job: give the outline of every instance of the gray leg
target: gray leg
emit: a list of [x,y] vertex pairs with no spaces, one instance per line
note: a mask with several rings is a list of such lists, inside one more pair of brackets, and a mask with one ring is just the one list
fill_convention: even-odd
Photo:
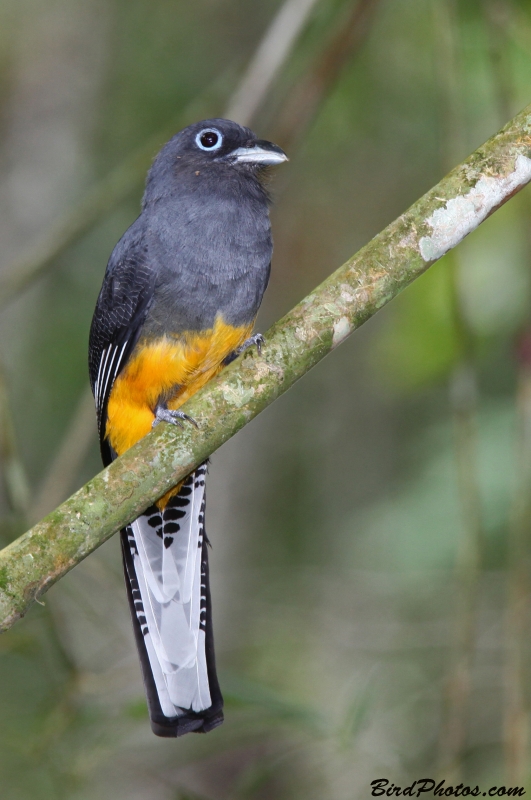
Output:
[[195,420],[183,412],[178,410],[171,410],[163,405],[157,405],[155,412],[155,418],[152,424],[153,429],[162,421],[182,427],[184,427],[179,420],[184,420],[189,422],[197,428],[199,428]]
[[262,347],[265,343],[265,338],[261,333],[257,333],[247,339],[242,345],[235,350],[236,357],[240,355],[247,350],[250,346],[256,345],[258,353],[260,356],[262,351]]
[[262,334],[258,333],[250,337],[241,345],[226,357],[222,363],[226,366],[231,363],[251,346],[256,345],[259,355],[261,355],[262,347],[265,342],[265,338]]

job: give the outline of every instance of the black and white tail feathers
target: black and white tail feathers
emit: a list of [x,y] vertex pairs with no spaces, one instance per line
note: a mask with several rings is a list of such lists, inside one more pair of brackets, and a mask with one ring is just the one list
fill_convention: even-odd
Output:
[[154,505],[121,533],[128,596],[142,668],[153,732],[159,736],[174,737],[191,732],[208,732],[223,722],[223,701],[216,675],[212,627],[208,564],[208,543],[204,525],[206,464],[203,464],[185,480],[178,494],[171,498],[162,512]]

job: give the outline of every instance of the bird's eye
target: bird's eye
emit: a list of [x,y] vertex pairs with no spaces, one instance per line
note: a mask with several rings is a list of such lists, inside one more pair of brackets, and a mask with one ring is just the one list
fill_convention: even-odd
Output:
[[221,147],[223,137],[219,131],[215,129],[204,129],[198,133],[195,140],[197,145],[203,150],[215,150]]

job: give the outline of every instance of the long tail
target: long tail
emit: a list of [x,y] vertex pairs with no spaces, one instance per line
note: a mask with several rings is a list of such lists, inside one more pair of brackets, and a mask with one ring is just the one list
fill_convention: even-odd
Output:
[[175,737],[191,732],[208,732],[223,722],[223,700],[216,675],[212,627],[208,564],[208,543],[204,526],[206,465],[203,464],[185,481],[178,494],[171,498],[162,512],[154,505],[121,533],[125,575],[133,624],[141,662],[153,733],[165,737]]

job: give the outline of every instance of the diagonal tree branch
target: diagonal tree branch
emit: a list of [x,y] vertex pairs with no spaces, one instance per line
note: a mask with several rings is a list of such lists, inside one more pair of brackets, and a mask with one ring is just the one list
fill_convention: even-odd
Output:
[[0,552],[0,629],[5,630],[26,613],[32,602],[83,558],[148,507],[292,385],[341,342],[531,180],[531,105],[517,116],[318,287],[270,330],[263,356],[250,351],[226,369],[183,407],[198,422],[199,430],[188,427],[180,431],[166,424],[158,427],[24,535]]

